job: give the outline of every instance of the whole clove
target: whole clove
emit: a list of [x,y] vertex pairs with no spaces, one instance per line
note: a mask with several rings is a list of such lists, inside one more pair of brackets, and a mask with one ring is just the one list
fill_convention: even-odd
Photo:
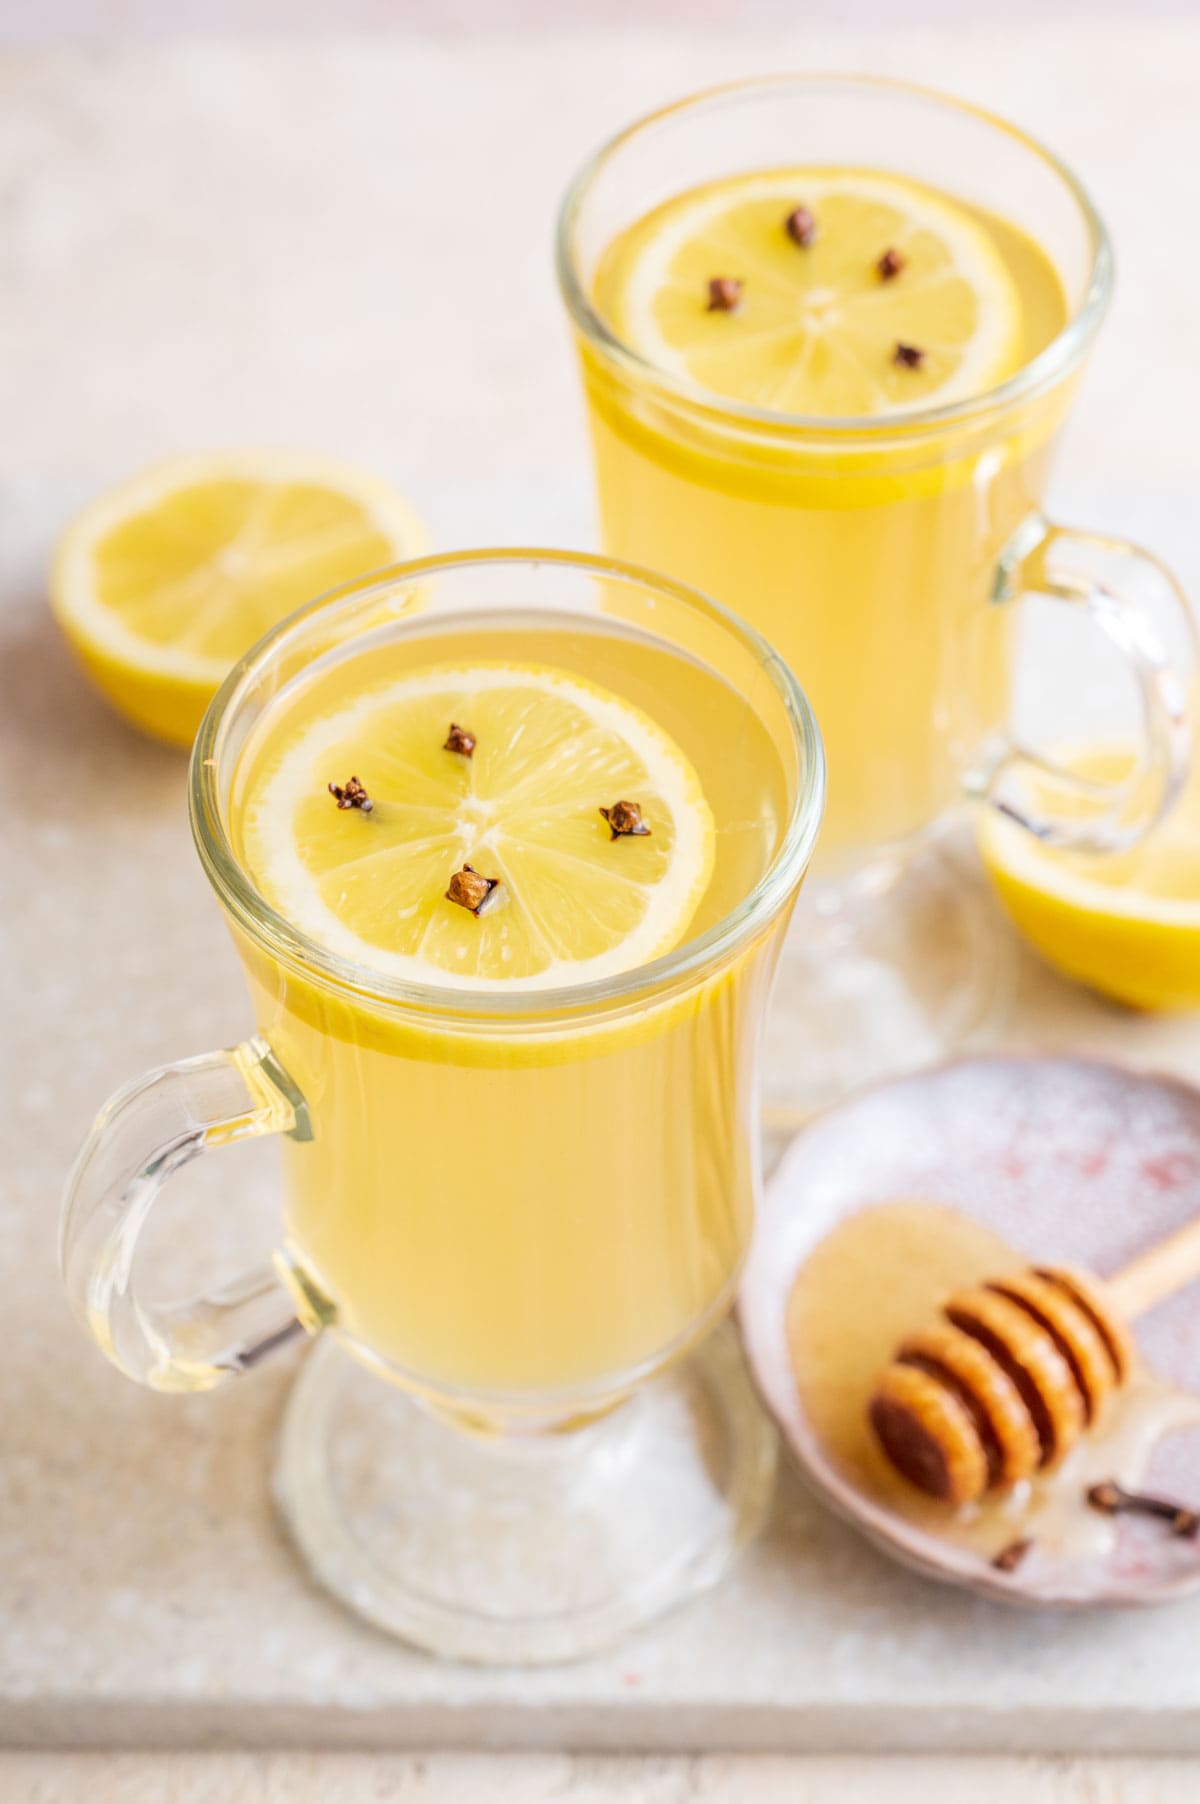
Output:
[[611,841],[626,836],[649,836],[652,830],[643,820],[641,808],[638,803],[620,799],[609,808],[601,807],[599,812],[609,826]]
[[1011,1541],[994,1556],[990,1563],[994,1569],[1004,1574],[1011,1574],[1021,1565],[1031,1551],[1034,1545],[1034,1537],[1023,1537]]
[[1086,1501],[1090,1507],[1102,1514],[1113,1516],[1125,1514],[1142,1516],[1163,1521],[1172,1535],[1187,1539],[1200,1537],[1200,1512],[1159,1496],[1128,1490],[1112,1479],[1094,1484],[1087,1490]]
[[339,810],[357,809],[364,813],[371,813],[373,804],[365,788],[356,776],[351,775],[343,786],[332,782],[327,785],[329,793],[335,798]]

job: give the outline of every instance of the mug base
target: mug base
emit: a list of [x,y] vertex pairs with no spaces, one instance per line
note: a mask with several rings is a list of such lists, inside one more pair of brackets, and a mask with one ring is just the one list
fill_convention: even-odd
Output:
[[727,1323],[696,1350],[607,1416],[570,1432],[522,1437],[480,1436],[453,1425],[406,1392],[371,1372],[326,1334],[309,1355],[287,1406],[275,1473],[275,1495],[291,1535],[315,1578],[353,1611],[394,1635],[444,1657],[491,1664],[541,1664],[579,1659],[608,1647],[640,1624],[715,1584],[762,1523],[773,1491],[776,1435],[758,1405],[733,1329]]
[[781,956],[767,1028],[764,1065],[763,1122],[768,1137],[795,1132],[815,1112],[866,1086],[940,1063],[965,1050],[984,1046],[1003,1026],[1015,984],[1012,941],[968,836],[943,827],[844,878],[812,879],[802,890]]

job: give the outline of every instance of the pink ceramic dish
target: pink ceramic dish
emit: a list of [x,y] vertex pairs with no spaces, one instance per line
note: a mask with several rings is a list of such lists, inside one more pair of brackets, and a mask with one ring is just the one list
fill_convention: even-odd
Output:
[[[953,1207],[998,1234],[1032,1262],[1073,1265],[1108,1275],[1200,1212],[1200,1091],[1180,1082],[1079,1059],[995,1057],[965,1061],[876,1088],[815,1119],[790,1145],[770,1185],[742,1285],[740,1311],[745,1343],[761,1393],[808,1478],[826,1501],[897,1559],[930,1576],[1013,1602],[1075,1606],[1156,1602],[1200,1588],[1200,1541],[1171,1536],[1158,1524],[1122,1517],[1105,1553],[1042,1554],[1006,1575],[926,1522],[911,1522],[853,1479],[818,1438],[793,1375],[787,1336],[787,1309],[797,1271],[833,1228],[861,1210],[907,1197]],[[1155,1373],[1186,1392],[1200,1393],[1200,1286],[1199,1282],[1178,1292],[1136,1324],[1137,1343]],[[1167,1434],[1153,1450],[1142,1485],[1200,1508],[1200,1409],[1196,1420]]]

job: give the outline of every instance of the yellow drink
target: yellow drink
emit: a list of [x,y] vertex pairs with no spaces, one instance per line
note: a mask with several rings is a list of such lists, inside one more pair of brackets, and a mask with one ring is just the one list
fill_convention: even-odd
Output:
[[[830,800],[821,850],[849,856],[914,833],[953,801],[966,759],[1008,712],[1009,623],[1004,610],[987,606],[1002,548],[1042,495],[1052,441],[1068,401],[1062,385],[1002,414],[986,409],[916,432],[901,417],[906,371],[880,365],[887,410],[853,424],[758,413],[747,423],[724,400],[754,405],[758,392],[729,396],[664,391],[652,372],[581,333],[580,345],[594,448],[603,543],[613,553],[694,583],[748,618],[784,655],[811,695],[830,757]],[[986,241],[1012,316],[995,374],[1002,380],[1038,356],[1067,321],[1063,284],[1047,253],[1015,224],[925,187],[891,180],[896,192],[958,219],[971,242]],[[629,285],[641,279],[647,250],[683,213],[722,191],[720,184],[676,197],[625,228],[598,259],[592,290],[596,313],[621,339],[629,327]],[[756,330],[750,303],[759,266],[717,229],[710,245],[693,246],[700,266],[749,268],[742,317],[712,318],[698,290],[695,308],[701,370],[717,334]],[[784,279],[789,257],[802,298],[812,255],[785,240],[775,208],[758,257],[774,259],[760,281]],[[799,196],[883,178],[874,172],[800,168],[770,173]],[[900,305],[910,271],[879,281],[865,253],[860,260],[876,311]],[[723,185],[730,203],[763,176],[746,174]]]
[[[782,921],[773,921],[698,976],[651,981],[632,999],[561,1004],[552,992],[444,988],[433,977],[417,1006],[399,1010],[374,997],[369,969],[354,996],[305,979],[240,935],[260,1031],[311,1109],[312,1138],[287,1143],[286,1246],[299,1289],[357,1350],[399,1378],[446,1399],[516,1411],[614,1394],[688,1342],[727,1304],[750,1230],[756,1170],[751,1122],[757,1023]],[[440,622],[304,672],[273,701],[241,753],[231,793],[229,831],[235,853],[269,903],[273,884],[252,825],[287,750],[333,712],[435,668],[549,667],[643,712],[673,741],[698,778],[715,830],[711,870],[683,937],[696,942],[754,891],[779,851],[796,804],[798,772],[786,765],[766,681],[741,694],[699,662],[616,623],[517,613],[459,631]],[[372,835],[381,817],[342,816],[314,782],[322,832]],[[386,750],[364,735],[353,766],[367,785]],[[620,858],[652,856],[650,839],[612,847]],[[445,904],[442,915],[462,928],[462,913]]]

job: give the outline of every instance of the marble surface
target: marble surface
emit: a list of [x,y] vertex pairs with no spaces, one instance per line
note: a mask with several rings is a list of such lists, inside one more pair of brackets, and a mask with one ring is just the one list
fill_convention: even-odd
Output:
[[689,1760],[576,1756],[457,1756],[333,1755],[308,1752],[271,1754],[69,1755],[0,1755],[0,1794],[7,1804],[75,1804],[83,1796],[132,1804],[393,1804],[616,1804],[881,1804],[961,1804],[965,1797],[979,1797],[988,1804],[1180,1804],[1194,1804],[1199,1776],[1195,1762],[1175,1759],[1092,1761],[1036,1759],[897,1758],[886,1762],[853,1758],[703,1757]]
[[[89,1353],[67,1316],[54,1265],[60,1181],[91,1114],[111,1085],[155,1062],[237,1039],[249,1025],[235,964],[187,840],[181,760],[129,733],[84,686],[45,616],[42,574],[55,531],[77,501],[150,455],[203,443],[279,441],[354,455],[394,476],[427,508],[438,540],[587,540],[583,435],[545,241],[563,174],[607,127],[666,95],[738,71],[798,64],[886,67],[963,90],[1019,117],[1088,171],[1123,251],[1124,287],[1064,451],[1063,507],[1159,539],[1200,585],[1193,521],[1200,470],[1185,399],[1200,393],[1200,336],[1194,329],[1200,175],[1192,102],[1200,70],[1200,26],[1090,29],[1084,79],[1062,79],[1079,48],[1067,31],[839,36],[820,30],[676,38],[179,46],[10,53],[0,59],[0,479],[0,905],[3,914],[0,1247],[9,1353],[0,1369],[0,1740],[36,1746],[272,1745],[1200,1752],[1197,1607],[1084,1621],[1014,1615],[927,1585],[889,1566],[785,1479],[771,1533],[723,1591],[598,1663],[539,1675],[452,1670],[405,1651],[348,1618],[306,1584],[275,1529],[266,1472],[288,1363],[222,1395],[178,1401],[139,1393]],[[1138,1021],[1098,1007],[1025,965],[1015,1039],[1093,1048],[1200,1077],[1200,1034],[1191,1022]],[[181,1199],[171,1251],[203,1283],[267,1243],[272,1177],[250,1148],[227,1152],[221,1178]],[[246,1190],[237,1214],[217,1209],[237,1162]],[[1165,171],[1176,225],[1163,228]]]

